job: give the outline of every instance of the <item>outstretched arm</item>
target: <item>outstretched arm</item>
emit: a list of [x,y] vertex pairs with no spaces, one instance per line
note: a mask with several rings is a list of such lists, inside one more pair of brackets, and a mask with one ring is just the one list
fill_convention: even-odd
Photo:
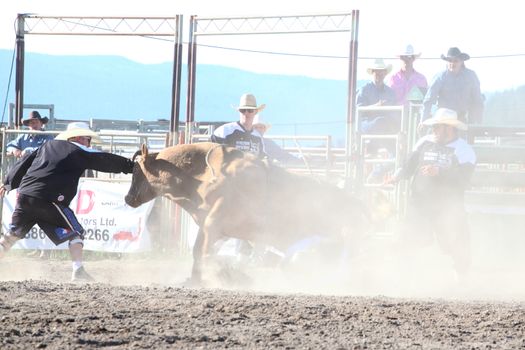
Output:
[[36,156],[37,152],[33,152],[24,156],[17,162],[14,165],[8,173],[6,177],[2,186],[4,190],[4,195],[6,191],[18,188],[23,177],[33,162]]
[[110,153],[100,152],[84,152],[85,168],[103,172],[114,173],[123,173],[128,174],[133,172],[134,163],[131,159]]

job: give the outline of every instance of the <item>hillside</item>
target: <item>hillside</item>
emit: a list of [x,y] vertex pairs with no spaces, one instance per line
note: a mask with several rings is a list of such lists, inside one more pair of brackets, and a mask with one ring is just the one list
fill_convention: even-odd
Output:
[[[146,120],[169,119],[171,107],[170,96],[171,92],[172,64],[168,63],[150,65],[137,63],[121,57],[111,56],[55,56],[31,53],[26,53],[26,62],[24,103],[55,104],[55,117],[66,119],[109,118],[124,120],[142,119]],[[298,76],[266,75],[221,66],[199,65],[197,72],[196,105],[196,121],[228,121],[237,119],[237,112],[231,107],[237,105],[241,93],[250,92],[255,94],[259,103],[266,103],[264,117],[274,125],[273,134],[343,134],[347,101],[346,97],[347,85],[346,81],[316,79]],[[5,98],[12,53],[7,50],[0,50],[0,93]],[[181,119],[185,119],[186,83],[186,66],[183,67]],[[8,101],[14,102],[14,76]]]
[[[169,119],[171,107],[170,96],[171,92],[172,64],[140,64],[119,56],[56,56],[32,53],[26,53],[25,90],[24,103],[54,104],[56,118],[72,119],[104,118],[122,120],[142,119],[146,120]],[[327,80],[298,76],[260,74],[222,66],[208,65],[199,65],[197,71],[196,104],[196,121],[228,121],[237,119],[237,114],[233,108],[242,93],[251,92],[255,94],[259,102],[268,105],[263,114],[265,119],[273,124],[272,134],[330,134],[340,139],[344,136],[347,102],[347,82],[343,80]],[[525,112],[525,86],[517,89],[499,92],[485,91],[486,101],[485,123],[493,125],[523,125]],[[3,101],[5,97],[11,64],[12,52],[8,50],[0,50],[0,95]],[[185,120],[186,100],[186,67],[183,66],[181,120]],[[14,102],[14,71],[8,101]]]

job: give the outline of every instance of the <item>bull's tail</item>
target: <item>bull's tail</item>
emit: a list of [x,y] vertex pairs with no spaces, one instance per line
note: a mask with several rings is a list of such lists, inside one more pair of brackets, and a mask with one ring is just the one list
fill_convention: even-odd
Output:
[[214,170],[209,161],[210,156],[213,151],[217,148],[223,146],[220,144],[215,144],[208,150],[205,157],[205,161],[206,165],[210,170],[211,174],[210,183],[214,183],[217,179],[217,177]]

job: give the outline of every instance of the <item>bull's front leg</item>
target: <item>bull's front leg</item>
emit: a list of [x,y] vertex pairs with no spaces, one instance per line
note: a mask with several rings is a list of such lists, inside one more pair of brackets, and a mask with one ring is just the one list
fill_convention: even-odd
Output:
[[193,263],[191,276],[190,281],[190,285],[200,285],[202,282],[202,269],[203,261],[202,263],[204,252],[204,245],[205,235],[202,228],[199,229],[193,249]]
[[[219,223],[217,219],[217,215],[220,211],[224,201],[221,199],[216,201],[214,205],[209,212],[199,230],[193,249],[193,263],[191,281],[192,284],[202,284],[202,276],[203,272],[206,268],[206,262],[209,260],[213,245],[221,238],[221,231],[218,227]],[[221,220],[225,220],[224,216]]]

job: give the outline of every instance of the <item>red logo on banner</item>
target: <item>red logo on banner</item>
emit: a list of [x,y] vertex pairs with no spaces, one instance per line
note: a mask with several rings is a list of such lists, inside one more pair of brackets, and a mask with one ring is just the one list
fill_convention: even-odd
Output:
[[139,218],[138,225],[137,235],[135,236],[134,237],[133,232],[129,231],[120,231],[116,233],[113,235],[113,239],[117,241],[129,241],[133,242],[139,239],[142,230],[141,223],[141,218]]
[[131,241],[135,241],[140,237],[138,236],[133,236],[133,233],[129,231],[119,231],[113,235],[113,239],[117,241],[126,241],[124,240]]
[[94,200],[95,193],[93,191],[87,190],[81,190],[78,192],[77,207],[76,213],[79,214],[86,214],[90,212],[92,210],[95,203]]

